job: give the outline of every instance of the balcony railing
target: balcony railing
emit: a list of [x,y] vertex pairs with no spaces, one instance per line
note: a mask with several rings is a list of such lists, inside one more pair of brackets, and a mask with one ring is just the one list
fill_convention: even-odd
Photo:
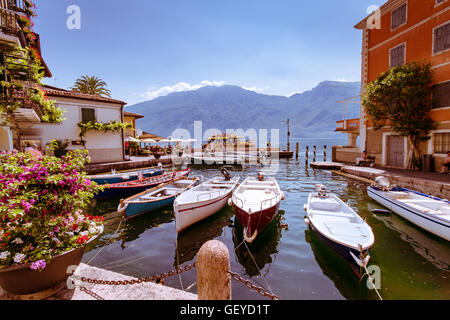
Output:
[[7,9],[11,11],[14,11],[24,13],[26,12],[26,6],[24,2],[24,0],[0,0],[0,8],[3,9]]
[[352,119],[337,121],[336,131],[350,131],[359,130],[360,124],[360,119],[358,118],[356,119]]
[[0,31],[5,34],[10,35],[17,36],[21,29],[20,28],[17,22],[17,12],[8,9],[0,8]]

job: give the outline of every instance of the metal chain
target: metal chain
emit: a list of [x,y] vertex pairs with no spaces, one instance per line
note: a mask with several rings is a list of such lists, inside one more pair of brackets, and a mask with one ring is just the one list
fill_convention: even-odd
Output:
[[[115,286],[132,285],[139,284],[147,282],[152,282],[157,283],[164,284],[164,279],[171,276],[178,275],[184,272],[190,271],[196,267],[196,261],[192,264],[188,265],[157,275],[129,280],[118,281],[110,280],[101,280],[82,277],[71,275],[76,279],[91,284],[108,285]],[[256,286],[249,280],[244,279],[237,273],[229,271],[229,273],[233,279],[244,284],[248,288],[255,291],[262,296],[270,298],[272,300],[281,300],[277,295],[269,293],[268,291],[261,287]],[[78,286],[82,292],[84,292],[98,300],[105,300],[100,296],[87,288],[80,286]]]
[[94,299],[99,300],[105,300],[105,299],[92,291],[84,287],[79,286],[80,290],[80,291],[84,292],[89,295],[93,297]]
[[249,280],[247,280],[243,278],[238,274],[230,271],[231,272],[229,272],[232,278],[237,281],[242,283],[248,288],[255,291],[259,294],[265,297],[269,297],[272,300],[279,300],[281,299],[277,296],[268,292],[268,291],[261,287],[259,287],[255,285]]
[[140,284],[146,282],[152,282],[162,284],[164,284],[164,279],[168,277],[174,276],[174,275],[189,271],[196,267],[196,263],[177,268],[176,270],[172,270],[166,273],[135,279],[119,281],[109,280],[101,280],[83,277],[74,277],[80,281],[85,282],[92,284],[109,285],[114,286],[131,285]]

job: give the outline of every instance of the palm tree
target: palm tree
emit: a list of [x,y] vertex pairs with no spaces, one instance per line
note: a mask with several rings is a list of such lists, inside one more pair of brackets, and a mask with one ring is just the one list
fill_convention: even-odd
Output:
[[111,91],[106,88],[107,84],[100,79],[94,76],[91,77],[86,75],[77,79],[74,86],[71,89],[74,91],[86,94],[98,95],[102,96],[111,97]]

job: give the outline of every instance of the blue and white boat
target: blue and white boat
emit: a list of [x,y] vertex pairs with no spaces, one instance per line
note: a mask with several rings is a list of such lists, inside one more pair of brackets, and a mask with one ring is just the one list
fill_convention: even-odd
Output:
[[331,248],[346,260],[357,275],[361,275],[362,268],[366,267],[370,259],[369,250],[374,244],[375,238],[371,228],[360,216],[333,193],[328,193],[325,186],[321,185],[316,185],[316,191],[310,194],[307,203],[304,208],[307,213],[305,221],[312,229],[321,241]]
[[[377,186],[369,186],[367,190],[370,197],[385,207],[396,213],[405,219],[425,230],[450,242],[450,201],[442,199],[418,192],[409,189],[397,187],[389,187],[387,183]],[[382,181],[378,177],[376,182]]]
[[100,185],[120,183],[121,182],[138,180],[141,176],[143,179],[148,178],[164,174],[164,169],[161,168],[157,169],[152,169],[136,171],[127,172],[123,172],[117,173],[113,170],[111,174],[94,175],[88,176],[88,179]]
[[176,197],[186,191],[198,185],[200,180],[197,178],[191,178],[181,177],[171,182],[160,185],[151,189],[132,196],[124,200],[121,200],[117,210],[123,214],[127,220],[149,213],[168,206],[172,205]]

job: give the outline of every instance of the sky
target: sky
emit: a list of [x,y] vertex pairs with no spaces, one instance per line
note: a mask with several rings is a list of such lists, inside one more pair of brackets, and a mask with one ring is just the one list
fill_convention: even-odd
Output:
[[[67,89],[82,75],[96,76],[104,80],[112,92],[112,97],[126,102],[131,105],[177,91],[193,90],[207,85],[237,85],[247,89],[266,94],[287,96],[309,90],[324,80],[341,81],[360,81],[362,33],[352,27],[365,17],[369,6],[383,4],[385,0],[132,0],[125,1],[108,0],[35,0],[38,15],[34,20],[34,31],[40,34],[42,54],[54,77],[43,81],[49,85]],[[68,11],[73,4],[80,9],[79,29],[73,29],[77,21],[73,11]]]

